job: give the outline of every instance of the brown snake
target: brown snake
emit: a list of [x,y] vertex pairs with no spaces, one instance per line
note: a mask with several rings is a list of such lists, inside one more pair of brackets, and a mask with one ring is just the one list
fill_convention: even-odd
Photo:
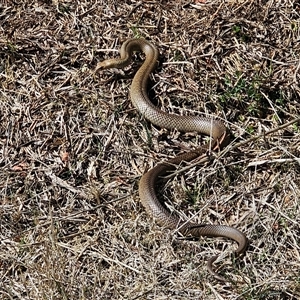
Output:
[[[180,155],[165,162],[160,163],[142,176],[139,185],[139,195],[142,203],[148,214],[152,215],[161,226],[179,231],[183,235],[197,237],[205,236],[214,237],[225,237],[235,240],[239,245],[235,253],[237,256],[243,254],[246,250],[248,241],[245,235],[238,230],[230,226],[198,224],[187,221],[183,221],[175,214],[170,212],[158,199],[155,191],[156,183],[159,177],[170,171],[174,170],[183,161],[188,162],[205,155],[209,149],[216,150],[221,146],[226,134],[226,129],[222,122],[218,120],[210,118],[194,116],[183,116],[165,113],[152,104],[147,95],[147,84],[149,76],[156,66],[158,58],[158,51],[156,47],[144,39],[129,39],[123,43],[120,52],[121,58],[115,59],[108,59],[97,64],[96,70],[112,68],[123,68],[131,63],[133,51],[143,51],[146,57],[144,62],[135,75],[131,86],[130,93],[131,99],[133,104],[143,117],[159,127],[170,129],[176,129],[183,132],[191,132],[195,131],[212,137],[213,141],[209,144],[192,151]],[[217,255],[208,260],[208,271],[216,278],[224,281],[224,278],[213,270],[212,265],[218,256]]]

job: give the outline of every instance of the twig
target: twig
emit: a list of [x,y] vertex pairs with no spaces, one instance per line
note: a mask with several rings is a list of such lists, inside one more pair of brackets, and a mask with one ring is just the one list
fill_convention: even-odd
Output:
[[[218,157],[221,157],[226,153],[237,148],[245,145],[266,136],[283,129],[291,125],[300,121],[300,117],[298,117],[289,122],[263,133],[252,137],[244,141],[235,144],[231,146],[225,147],[225,149],[219,153]],[[207,162],[214,158],[213,157],[205,155],[206,156],[202,156],[199,158],[193,163],[189,164],[189,165],[177,170],[177,171],[163,178],[167,179],[171,178],[175,175],[179,174],[193,167]],[[296,159],[292,159],[292,161],[299,161]]]
[[268,163],[266,164],[275,163],[283,163],[294,162],[298,162],[300,165],[300,158],[289,158],[285,159],[276,159],[264,160],[254,161],[249,163],[248,166],[249,167],[262,165]]
[[69,184],[68,183],[57,176],[51,171],[46,171],[45,174],[51,178],[53,184],[58,185],[64,188],[65,188],[70,191],[77,194],[86,199],[88,199],[88,196],[82,191],[75,188]]
[[[289,122],[279,126],[275,128],[265,132],[259,135],[255,136],[252,137],[244,141],[234,144],[229,150],[232,150],[249,143],[266,136],[283,129],[291,125],[300,121],[300,117],[298,117]],[[228,150],[228,146],[224,151],[221,152],[227,152]],[[227,151],[225,151],[226,149]]]

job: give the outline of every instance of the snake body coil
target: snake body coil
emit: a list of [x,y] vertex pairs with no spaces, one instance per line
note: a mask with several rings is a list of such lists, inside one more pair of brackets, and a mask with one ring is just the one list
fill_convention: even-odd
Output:
[[[152,123],[162,128],[175,129],[184,132],[196,131],[212,137],[213,141],[211,145],[207,145],[187,153],[182,154],[165,162],[159,164],[143,175],[139,184],[139,195],[142,203],[148,214],[152,215],[162,227],[179,230],[180,234],[197,237],[205,236],[214,237],[225,237],[235,240],[239,246],[235,252],[238,256],[245,252],[248,242],[246,236],[238,230],[232,227],[221,225],[214,225],[198,224],[187,221],[182,221],[176,214],[170,213],[162,203],[158,199],[156,195],[155,188],[158,178],[167,172],[175,169],[175,166],[179,164],[183,161],[188,162],[200,156],[205,156],[205,152],[210,148],[214,150],[220,146],[226,134],[226,129],[221,121],[205,117],[189,116],[181,116],[167,113],[162,111],[152,104],[147,95],[147,84],[150,73],[154,70],[158,59],[158,50],[149,42],[143,39],[129,39],[123,43],[120,51],[121,57],[117,59],[111,59],[98,63],[96,70],[112,68],[122,68],[131,63],[133,51],[143,51],[146,57],[144,62],[135,75],[131,86],[130,93],[132,102],[138,111],[148,120]],[[216,260],[217,256],[213,256],[208,262],[208,269],[210,273],[220,280],[226,280],[212,269],[212,263]]]

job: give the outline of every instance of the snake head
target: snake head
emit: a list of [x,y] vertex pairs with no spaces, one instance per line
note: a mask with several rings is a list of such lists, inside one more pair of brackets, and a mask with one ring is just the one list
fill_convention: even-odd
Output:
[[108,61],[101,61],[103,62],[99,62],[96,66],[94,73],[97,73],[98,71],[110,68],[110,65],[106,62]]

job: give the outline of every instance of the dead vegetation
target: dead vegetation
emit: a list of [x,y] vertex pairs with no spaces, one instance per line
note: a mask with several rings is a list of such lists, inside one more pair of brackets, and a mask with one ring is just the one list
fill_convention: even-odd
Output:
[[[35,1],[1,1],[0,8],[0,169],[1,204],[0,209],[0,299],[300,299],[300,182],[299,178],[300,44],[300,5],[298,1],[251,0],[237,1]],[[122,42],[130,37],[144,37],[159,47],[161,64],[152,76],[150,95],[154,102],[166,111],[184,114],[209,114],[223,119],[233,134],[231,144],[210,165],[192,167],[161,186],[161,198],[184,216],[206,223],[227,224],[238,228],[248,236],[251,242],[245,258],[235,261],[227,255],[217,263],[221,273],[234,281],[226,283],[216,281],[207,273],[206,262],[211,254],[229,252],[237,246],[233,242],[216,239],[189,241],[159,227],[148,217],[138,199],[137,188],[140,176],[158,162],[201,143],[201,137],[153,127],[139,116],[128,99],[128,91],[134,71],[143,57],[138,55],[132,69],[104,71],[96,76],[93,72],[98,61],[116,56]],[[261,138],[249,140],[253,135]]]

